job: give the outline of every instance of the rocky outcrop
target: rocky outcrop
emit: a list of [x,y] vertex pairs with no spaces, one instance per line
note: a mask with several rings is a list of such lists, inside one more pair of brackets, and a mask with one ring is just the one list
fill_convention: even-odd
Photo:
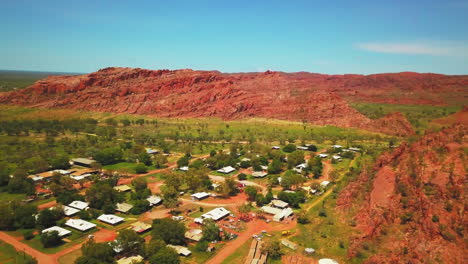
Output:
[[[35,107],[83,109],[95,111],[123,113],[146,114],[162,117],[203,117],[210,116],[231,119],[258,117],[304,121],[319,125],[333,125],[343,127],[355,127],[395,135],[407,135],[414,132],[405,117],[399,114],[392,114],[379,120],[370,120],[349,106],[347,100],[374,100],[379,102],[393,99],[392,94],[398,91],[402,94],[397,103],[421,103],[425,102],[443,104],[443,97],[432,95],[450,90],[456,90],[468,86],[468,77],[409,73],[374,75],[326,75],[307,73],[287,73],[277,72],[226,74],[215,71],[171,70],[150,70],[126,68],[106,68],[94,73],[75,76],[51,76],[23,90],[0,94],[0,102]],[[437,99],[428,99],[428,94]]]
[[464,263],[467,252],[464,239],[467,225],[465,214],[466,184],[468,179],[466,171],[466,149],[468,145],[468,126],[457,124],[440,132],[426,135],[418,141],[411,144],[403,144],[392,152],[382,155],[375,164],[373,169],[363,171],[356,181],[348,185],[340,194],[338,204],[342,211],[353,214],[359,235],[353,238],[349,250],[349,256],[353,257],[372,247],[377,253],[368,259],[366,263],[433,263],[434,261],[442,263]]

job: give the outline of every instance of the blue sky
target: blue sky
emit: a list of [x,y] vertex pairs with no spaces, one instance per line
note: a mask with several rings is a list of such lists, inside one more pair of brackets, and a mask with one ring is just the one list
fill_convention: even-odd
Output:
[[422,1],[347,0],[339,1],[302,0],[198,1],[172,0],[158,1],[82,0],[78,1],[20,0],[2,0],[0,13],[0,69],[72,72],[92,72],[108,66],[137,67],[152,69],[174,69],[189,68],[203,70],[219,70],[225,72],[244,72],[274,70],[290,72],[303,71],[333,74],[356,73],[363,74],[410,71],[468,75],[468,0]]

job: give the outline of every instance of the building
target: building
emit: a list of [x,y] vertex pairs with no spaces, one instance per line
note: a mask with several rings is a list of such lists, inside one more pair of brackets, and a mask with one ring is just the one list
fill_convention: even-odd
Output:
[[203,234],[201,229],[192,229],[185,232],[185,238],[198,242],[202,240]]
[[90,166],[94,163],[96,163],[96,161],[91,159],[85,158],[74,158],[76,159],[72,159],[71,161],[73,164],[74,165],[86,167],[92,167]]
[[147,153],[148,154],[152,155],[160,153],[158,152],[160,151],[150,148],[145,148]]
[[150,206],[155,206],[161,203],[162,201],[161,197],[153,195],[149,197],[146,200],[149,202]]
[[279,146],[272,146],[272,149],[277,150],[281,149],[280,148]]
[[203,223],[203,219],[213,219],[214,221],[218,221],[227,216],[231,214],[231,212],[226,209],[222,207],[218,207],[202,215],[201,218],[199,218],[195,219],[195,222],[199,223]]
[[284,209],[288,207],[288,203],[281,200],[273,200],[271,203],[272,206],[277,208]]
[[96,219],[98,220],[105,223],[112,225],[116,225],[124,221],[124,218],[117,216],[109,214],[102,214]]
[[338,155],[334,155],[331,157],[335,160],[340,161],[342,160],[342,157]]
[[96,227],[96,224],[85,221],[81,219],[70,219],[66,221],[65,225],[80,231],[84,232]]
[[81,201],[74,201],[68,205],[70,207],[81,210],[85,210],[89,208],[89,204],[85,202]]
[[139,263],[143,261],[145,259],[142,256],[138,255],[134,256],[128,257],[119,258],[121,259],[117,260],[117,264],[128,264]]
[[80,211],[79,209],[74,208],[67,206],[63,206],[63,210],[66,217],[67,216],[69,217],[74,215]]
[[351,147],[348,149],[354,152],[359,152],[362,150],[359,148]]
[[330,183],[329,181],[322,181],[320,184],[320,185],[322,188],[326,188]]
[[298,248],[297,244],[287,239],[281,239],[281,244],[293,250],[296,250]]
[[123,213],[128,213],[133,207],[133,205],[126,203],[117,203],[116,206],[116,211]]
[[318,264],[338,264],[338,262],[337,261],[332,259],[324,258],[325,259],[320,259],[318,262]]
[[181,246],[177,245],[166,245],[169,247],[173,248],[179,255],[187,257],[187,256],[191,255],[191,251],[186,247]]
[[54,226],[43,230],[42,231],[43,234],[49,232],[55,231],[58,232],[59,237],[63,237],[71,234],[72,232],[68,230],[58,226]]
[[266,172],[260,171],[256,171],[252,173],[252,176],[256,178],[263,178],[267,176],[269,174]]
[[320,153],[322,154],[317,155],[321,158],[326,158],[329,156],[326,154]]
[[200,193],[195,193],[191,195],[193,201],[194,200],[202,200],[207,198],[211,195],[209,193],[203,192],[198,192]]
[[264,165],[260,165],[260,168],[265,171],[268,170],[268,166]]
[[273,216],[273,221],[275,221],[279,222],[292,215],[293,213],[292,209],[291,208],[282,209],[280,213]]
[[332,145],[332,147],[336,149],[340,148],[344,148],[340,145]]
[[235,168],[231,167],[232,166],[228,166],[223,168],[222,168],[218,170],[217,171],[217,172],[227,174],[232,172],[235,171]]
[[130,229],[138,233],[143,233],[151,229],[152,227],[151,225],[143,222],[138,221],[138,222],[133,223],[130,225]]
[[187,166],[181,166],[183,167],[179,167],[179,168],[180,171],[184,171],[185,172],[189,170],[189,167]]
[[296,149],[303,150],[309,150],[308,147],[304,146],[297,146]]
[[243,158],[242,157],[241,162],[243,161],[244,162],[248,162],[252,160],[249,158]]
[[126,192],[131,190],[131,188],[127,185],[119,185],[121,186],[116,186],[113,188],[119,192]]

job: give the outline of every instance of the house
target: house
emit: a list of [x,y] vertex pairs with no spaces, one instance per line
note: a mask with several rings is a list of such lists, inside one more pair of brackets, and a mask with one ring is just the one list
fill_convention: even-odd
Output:
[[187,166],[181,166],[183,167],[179,167],[179,168],[180,171],[184,171],[185,172],[189,170],[189,167]]
[[308,150],[308,147],[304,146],[297,146],[296,149],[303,150]]
[[124,218],[117,216],[109,214],[102,214],[96,219],[98,220],[105,223],[112,225],[116,225],[124,221]]
[[293,250],[296,250],[298,248],[296,243],[293,242],[287,239],[281,239],[281,244]]
[[187,257],[187,256],[191,255],[191,251],[186,247],[181,246],[177,245],[166,245],[169,247],[173,248],[179,255]]
[[301,170],[304,169],[308,167],[306,163],[303,163],[298,165],[297,164],[296,168]]
[[338,262],[337,261],[332,259],[324,258],[325,259],[320,259],[318,262],[318,264],[338,264]]
[[340,161],[342,160],[342,157],[338,155],[334,155],[331,157],[335,160]]
[[252,176],[256,178],[263,178],[267,176],[269,174],[266,172],[260,171],[256,171],[252,173]]
[[123,213],[128,213],[133,207],[133,205],[126,203],[117,203],[116,206],[116,211]]
[[305,248],[305,250],[304,250],[306,254],[311,254],[315,253],[315,249],[313,248]]
[[118,185],[120,186],[116,186],[113,188],[119,192],[126,192],[131,190],[131,188],[127,185]]
[[264,206],[260,208],[264,211],[264,212],[268,214],[275,215],[280,214],[282,210],[278,208],[276,208],[269,206]]
[[326,158],[329,156],[326,154],[320,153],[322,154],[317,155],[321,158]]
[[293,212],[291,208],[287,208],[282,210],[281,211],[280,213],[273,216],[273,221],[279,222],[283,220],[284,218],[288,217],[293,214]]
[[44,178],[45,177],[32,175],[28,177],[34,181],[34,182],[38,182],[43,180]]
[[132,223],[129,228],[138,233],[143,233],[147,231],[153,227],[149,224],[143,222],[137,221],[139,222]]
[[198,192],[200,193],[195,193],[191,195],[193,201],[194,200],[202,200],[207,198],[211,195],[209,193],[203,192]]
[[162,201],[161,197],[153,195],[152,195],[146,199],[149,202],[150,206],[155,206],[161,203]]
[[96,224],[88,222],[84,220],[80,219],[70,219],[66,221],[65,225],[78,230],[84,232],[96,227]]
[[58,226],[54,226],[43,230],[42,231],[43,234],[49,232],[55,231],[58,232],[59,237],[63,237],[71,234],[72,232],[68,230]]
[[241,160],[241,161],[246,162],[251,161],[251,159],[249,158],[244,158],[242,159]]
[[232,166],[228,166],[223,168],[222,168],[218,170],[217,171],[217,172],[227,174],[232,172],[235,171],[235,168],[231,167]]
[[332,145],[332,147],[336,149],[340,148],[344,148],[340,145]]
[[362,150],[359,148],[351,147],[348,149],[354,152],[359,152]]
[[145,148],[147,153],[148,154],[153,155],[154,154],[158,154],[159,152],[160,151],[150,148]]
[[74,165],[86,167],[92,167],[90,166],[94,163],[96,163],[96,161],[91,159],[85,158],[74,158],[76,159],[72,159],[71,162]]
[[202,230],[200,229],[192,229],[187,231],[186,230],[184,237],[190,240],[192,240],[197,242],[201,241],[202,237],[203,237]]
[[329,181],[322,181],[320,184],[320,185],[322,188],[326,188],[330,183]]
[[142,256],[138,255],[134,256],[128,257],[119,258],[121,259],[117,260],[117,264],[128,264],[139,263],[143,261],[145,259]]
[[280,148],[279,146],[272,146],[272,149],[277,150],[281,149]]
[[85,202],[81,201],[73,201],[72,203],[68,204],[68,206],[73,208],[81,210],[85,210],[89,208],[89,204]]
[[63,209],[65,216],[72,216],[79,212],[81,210],[67,206],[63,206]]
[[272,206],[278,208],[283,209],[288,207],[288,203],[281,200],[273,200],[271,203]]
[[222,207],[218,207],[202,215],[202,219],[212,219],[216,221],[217,221],[231,214],[231,212],[226,209]]
[[260,167],[261,169],[266,171],[267,169],[268,171],[268,166],[264,165],[260,165]]

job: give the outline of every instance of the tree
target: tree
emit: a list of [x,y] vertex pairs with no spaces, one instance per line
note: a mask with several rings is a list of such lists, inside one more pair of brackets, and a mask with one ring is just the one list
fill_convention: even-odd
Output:
[[293,144],[290,144],[286,145],[283,149],[284,152],[291,153],[296,150],[296,146]]
[[112,244],[113,247],[117,247],[122,249],[122,254],[129,255],[142,255],[144,250],[145,242],[144,238],[140,237],[135,231],[128,229],[123,229],[121,230],[120,230],[118,235],[116,239]]
[[295,151],[288,155],[287,164],[288,162],[288,168],[292,168],[304,162],[304,152],[302,151]]
[[168,208],[173,208],[177,206],[178,202],[178,197],[179,193],[178,190],[171,186],[164,185],[161,187],[161,191],[163,200],[163,204]]
[[212,241],[216,241],[220,240],[219,227],[214,220],[210,219],[205,219],[203,222],[203,226],[202,228],[203,232],[203,236],[202,238],[203,240],[211,242]]
[[188,166],[189,164],[190,157],[186,155],[182,157],[177,160],[177,165],[179,168],[184,166]]
[[308,224],[310,221],[307,215],[307,212],[304,210],[302,210],[297,213],[297,219],[298,223],[303,224]]
[[268,240],[263,244],[262,251],[268,253],[268,256],[274,259],[275,259],[279,258],[282,254],[280,243],[277,239],[272,239]]
[[113,189],[113,187],[106,183],[102,182],[98,183],[92,185],[86,192],[85,196],[91,207],[98,209],[102,209],[105,204],[114,204],[123,200],[119,195],[117,191]]
[[231,196],[235,195],[238,191],[237,184],[235,180],[231,178],[227,178],[221,185],[220,187],[222,195],[227,196]]
[[305,178],[300,174],[297,173],[290,170],[283,175],[281,182],[281,186],[285,189],[289,189],[293,187],[296,187],[300,185],[305,182]]
[[140,163],[136,165],[135,168],[135,172],[138,174],[142,174],[147,173],[147,167],[142,163]]
[[14,230],[15,214],[9,203],[0,203],[0,216],[1,214],[0,221],[0,230]]
[[145,247],[145,254],[146,258],[149,258],[154,255],[160,250],[166,247],[166,243],[163,240],[159,239],[152,239]]
[[151,208],[149,202],[146,200],[137,200],[134,204],[133,208],[130,211],[130,213],[134,215],[138,215],[149,210]]
[[195,250],[199,252],[206,252],[208,248],[209,244],[209,242],[207,241],[201,241],[195,245]]
[[186,228],[184,224],[177,221],[170,219],[166,218],[164,219],[154,219],[152,227],[153,228],[152,235],[153,239],[162,239],[166,244],[183,245],[185,242],[185,236]]
[[43,229],[56,225],[56,221],[60,219],[62,217],[63,211],[61,212],[57,210],[42,210],[39,214],[36,221],[37,226],[38,226]]
[[141,153],[138,156],[138,158],[139,162],[140,162],[147,166],[151,166],[152,164],[151,156],[145,151]]
[[58,231],[54,231],[56,230],[47,232],[41,234],[40,240],[43,246],[46,248],[57,246],[60,244],[61,244],[62,241],[59,235]]
[[257,192],[258,192],[256,188],[253,186],[246,186],[244,189],[245,194],[248,196],[248,200],[251,201],[255,201],[256,195],[257,197]]
[[271,174],[278,174],[280,173],[282,168],[282,164],[280,160],[278,159],[273,159],[273,160],[269,166],[268,167],[268,173]]
[[98,162],[104,165],[112,164],[122,160],[123,156],[123,154],[122,150],[118,147],[113,147],[109,148],[106,148],[97,152],[94,157]]
[[167,247],[165,247],[160,250],[154,255],[149,259],[149,263],[152,264],[178,264],[181,262],[177,253],[174,249]]
[[121,122],[124,127],[129,126],[130,126],[131,122],[127,119],[122,119]]
[[268,202],[264,195],[262,194],[258,194],[255,199],[257,206],[261,207],[262,206],[268,203]]
[[312,173],[314,178],[319,178],[322,173],[323,166],[321,158],[318,156],[315,157],[310,159],[309,159],[307,163],[308,167],[307,167],[311,172]]
[[96,243],[92,238],[82,245],[81,249],[82,253],[82,256],[78,258],[75,262],[75,264],[102,264],[100,263],[112,264],[116,263],[114,256],[114,252],[111,246],[107,243]]
[[70,167],[69,158],[68,156],[63,154],[64,155],[59,155],[54,158],[50,160],[50,164],[53,169],[67,169]]
[[278,199],[289,203],[291,207],[298,208],[300,203],[304,202],[305,200],[305,196],[304,192],[300,191],[292,192],[285,192],[283,191],[278,194]]
[[308,146],[308,150],[314,152],[315,152],[317,151],[317,147],[316,146],[311,144],[311,145]]
[[247,180],[247,175],[243,173],[241,173],[237,175],[238,179],[239,180]]

